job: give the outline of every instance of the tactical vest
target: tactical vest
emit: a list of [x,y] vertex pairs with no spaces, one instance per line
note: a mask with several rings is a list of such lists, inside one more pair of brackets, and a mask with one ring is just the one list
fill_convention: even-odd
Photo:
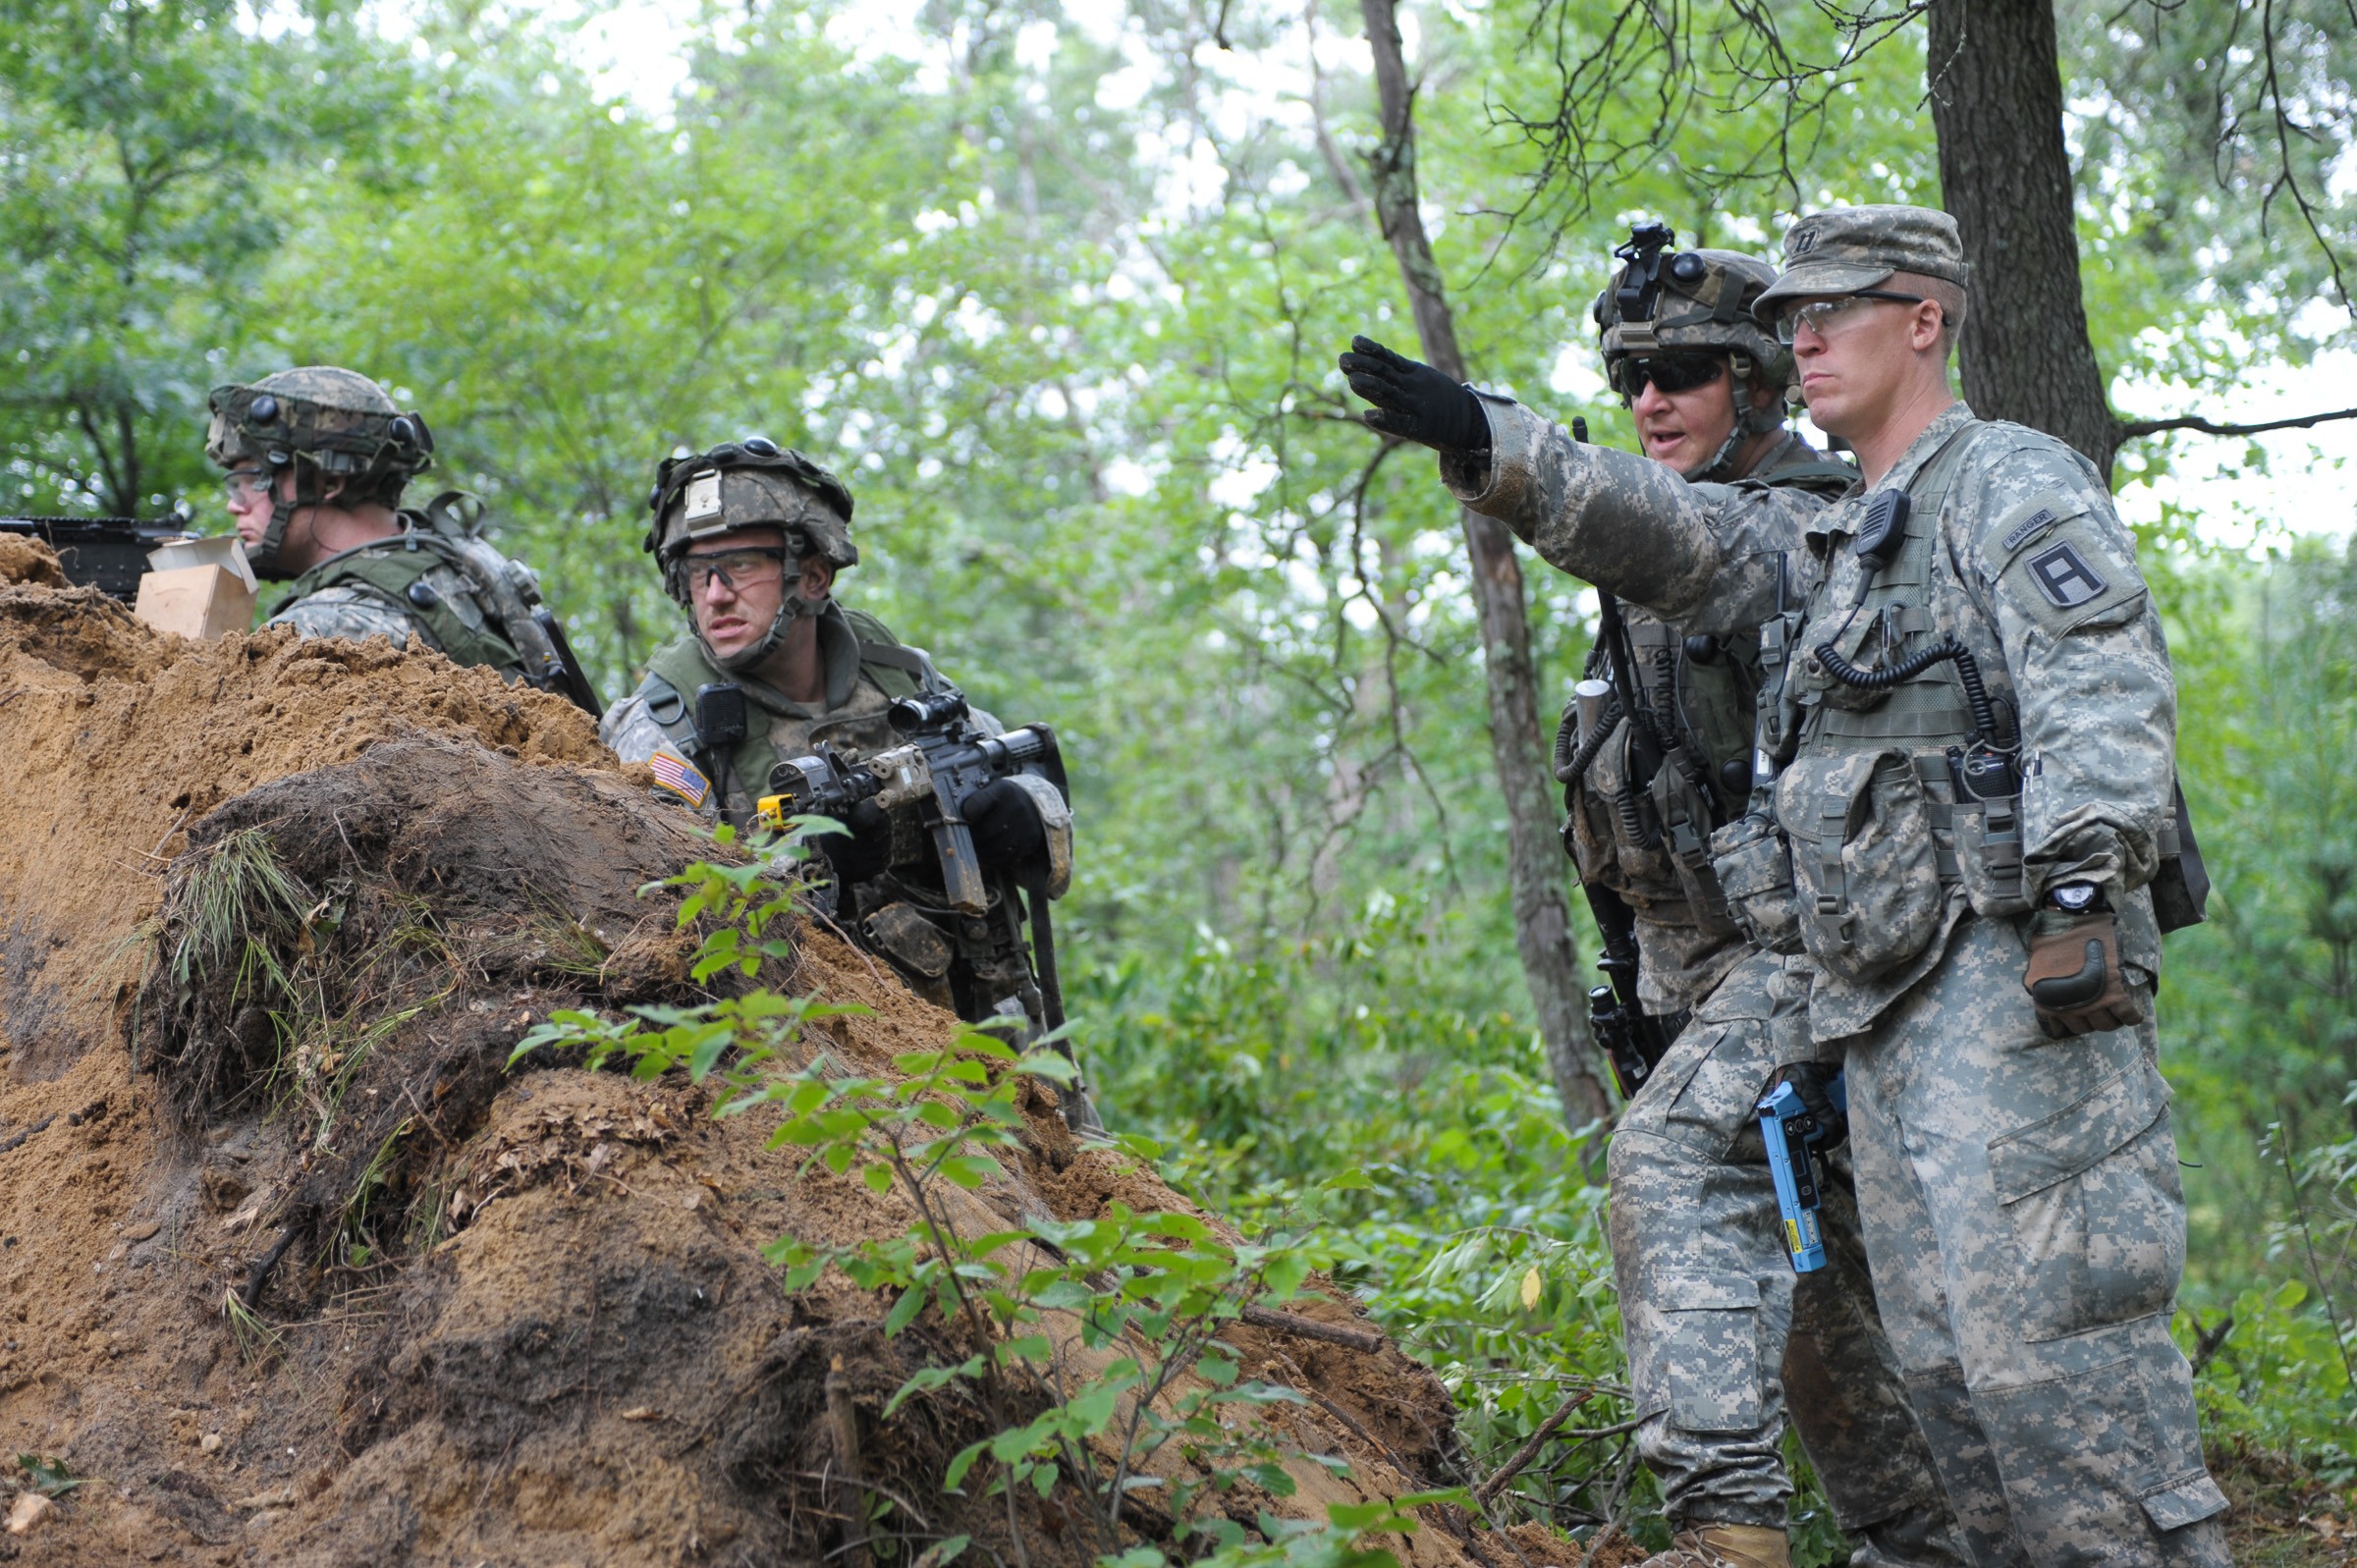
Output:
[[[1957,914],[1955,892],[1983,918],[2017,916],[2032,905],[2023,863],[2018,708],[2004,655],[1980,595],[1962,580],[1942,540],[1952,482],[1986,424],[1962,425],[1922,466],[1906,489],[1910,504],[1903,540],[1860,594],[1861,565],[1840,535],[1807,611],[1782,614],[1762,632],[1770,682],[1762,697],[1751,815],[1720,832],[1713,861],[1735,916],[1755,942],[1783,952],[1807,951],[1836,980],[1857,989],[1861,1002],[1911,984]],[[1979,734],[1962,659],[1935,660],[1902,676],[1894,673],[1954,636],[1985,691],[1996,733]],[[2131,909],[2121,927],[2122,957],[2158,970],[2158,932]],[[2173,876],[2179,851],[2178,821],[2163,828],[2159,848]],[[1818,650],[1829,644],[1840,663],[1878,677],[1866,685],[1842,677]],[[1976,741],[1992,747],[2014,767],[1976,769]]]
[[400,514],[404,534],[334,555],[298,576],[268,614],[274,618],[304,598],[331,587],[356,588],[390,606],[415,626],[421,641],[463,666],[489,666],[510,681],[524,677],[524,664],[497,617],[487,612],[482,592],[458,547],[440,536],[426,514],[406,511]]
[[[707,683],[740,680],[715,669],[698,642],[691,634],[665,646],[650,659],[640,690],[649,715],[674,746],[700,767],[705,766],[704,749],[694,728],[694,692]],[[856,638],[859,674],[892,699],[934,688],[941,679],[925,656],[902,643],[875,616],[838,605]],[[749,820],[755,797],[764,790],[772,767],[785,760],[773,742],[765,709],[750,690],[747,703],[756,719],[729,758],[733,805]],[[865,752],[885,730],[881,707],[861,707],[854,702],[842,711],[811,719],[810,743],[828,740],[850,752]]]
[[[1634,783],[1630,761],[1631,725],[1625,718],[1592,754],[1592,762],[1565,784],[1565,838],[1583,880],[1620,892],[1648,923],[1696,926],[1717,937],[1736,934],[1708,862],[1712,830],[1743,810],[1750,786],[1746,762],[1755,730],[1755,705],[1764,674],[1758,636],[1687,640],[1676,626],[1632,606],[1622,611],[1641,697],[1656,722],[1672,728],[1677,748],[1645,785]],[[1736,483],[1739,489],[1847,490],[1858,476],[1848,464],[1825,459],[1793,464]]]

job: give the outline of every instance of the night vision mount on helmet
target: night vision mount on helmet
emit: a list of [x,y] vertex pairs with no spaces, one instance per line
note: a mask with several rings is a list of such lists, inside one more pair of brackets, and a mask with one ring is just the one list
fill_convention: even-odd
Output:
[[768,631],[753,643],[726,657],[710,646],[694,623],[685,559],[691,545],[743,530],[775,529],[784,534],[790,561],[816,553],[840,569],[859,560],[850,535],[853,499],[841,480],[803,454],[753,435],[701,453],[661,461],[649,496],[650,523],[642,546],[661,564],[667,593],[689,611],[690,625],[712,663],[730,675],[751,671],[774,653],[795,616],[820,614],[827,602],[808,600],[789,586]]
[[[1726,480],[1737,477],[1727,469],[1744,440],[1781,425],[1795,375],[1792,353],[1752,317],[1750,306],[1776,281],[1776,270],[1766,262],[1737,252],[1713,249],[1674,251],[1674,231],[1657,221],[1633,225],[1630,240],[1613,252],[1623,263],[1592,307],[1610,379],[1631,402],[1643,383],[1630,377],[1630,361],[1663,360],[1685,354],[1727,354],[1735,422],[1727,439],[1708,460],[1684,475],[1691,480]],[[1752,387],[1765,382],[1783,395],[1765,408],[1753,406]],[[1667,389],[1670,377],[1656,376]]]
[[[298,510],[325,502],[347,506],[373,503],[396,508],[409,481],[432,464],[433,436],[421,414],[401,409],[377,383],[351,370],[332,366],[304,366],[278,372],[250,385],[225,384],[210,392],[206,457],[227,469],[251,464],[262,467],[272,482],[272,514],[261,541],[247,556],[257,572],[270,578],[296,575],[279,561],[289,523]],[[275,480],[288,468],[296,474],[292,496],[281,495]]]

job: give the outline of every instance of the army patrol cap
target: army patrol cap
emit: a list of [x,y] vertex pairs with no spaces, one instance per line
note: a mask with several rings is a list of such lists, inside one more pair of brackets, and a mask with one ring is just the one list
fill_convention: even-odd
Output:
[[1780,302],[1793,298],[1847,295],[1881,286],[1895,273],[1906,272],[1943,280],[1962,289],[1968,285],[1969,273],[1954,217],[1935,209],[1901,205],[1866,205],[1829,209],[1798,218],[1786,232],[1784,270],[1752,305],[1758,320],[1774,325]]
[[[683,458],[665,459],[658,466],[649,501],[651,519],[643,548],[657,556],[668,581],[677,575],[676,565],[693,543],[747,529],[776,528],[787,534],[795,557],[816,553],[839,568],[855,565],[859,557],[848,531],[854,504],[842,480],[804,455],[758,435]],[[684,582],[675,597],[685,598]]]

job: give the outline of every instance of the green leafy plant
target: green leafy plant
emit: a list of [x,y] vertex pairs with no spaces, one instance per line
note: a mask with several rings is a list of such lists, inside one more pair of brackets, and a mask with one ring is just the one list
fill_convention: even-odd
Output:
[[[1021,1493],[1075,1502],[1099,1557],[1134,1565],[1204,1556],[1223,1563],[1372,1568],[1391,1554],[1354,1544],[1362,1535],[1414,1529],[1413,1508],[1461,1493],[1429,1493],[1368,1508],[1336,1508],[1323,1526],[1264,1517],[1252,1532],[1210,1501],[1249,1488],[1274,1499],[1295,1493],[1288,1463],[1304,1458],[1340,1471],[1342,1460],[1288,1451],[1251,1412],[1303,1399],[1296,1390],[1246,1377],[1222,1333],[1247,1311],[1288,1302],[1333,1254],[1286,1231],[1229,1241],[1196,1216],[1112,1207],[1099,1218],[1066,1221],[1036,1215],[1012,1227],[973,1217],[990,1213],[963,1196],[1004,1180],[1020,1140],[1031,1084],[1069,1085],[1076,1072],[1051,1036],[1017,1045],[997,1028],[963,1028],[943,1048],[898,1054],[887,1073],[855,1072],[816,1037],[814,1025],[864,1010],[759,987],[689,1006],[638,1006],[622,1018],[561,1010],[521,1040],[510,1064],[543,1048],[578,1052],[592,1070],[623,1060],[639,1079],[679,1070],[717,1089],[712,1113],[727,1118],[765,1109],[779,1118],[769,1146],[799,1153],[798,1177],[823,1171],[904,1199],[917,1217],[901,1235],[826,1247],[785,1236],[766,1250],[796,1291],[830,1271],[893,1299],[882,1329],[898,1337],[926,1316],[962,1356],[920,1368],[888,1400],[883,1417],[956,1384],[979,1402],[989,1430],[950,1459],[942,1487],[1000,1498],[1019,1562]],[[701,861],[650,888],[681,892],[680,925],[703,928],[691,971],[700,982],[733,970],[746,978],[793,954],[785,924],[795,907],[794,886],[773,873],[803,856],[809,821],[742,865]],[[926,1553],[935,1565],[952,1560],[967,1543],[951,1537]],[[888,1522],[894,1504],[875,1498],[870,1523]]]
[[65,1459],[44,1457],[33,1453],[18,1453],[16,1462],[27,1475],[31,1488],[43,1496],[55,1499],[86,1484],[88,1479],[75,1477],[68,1468]]

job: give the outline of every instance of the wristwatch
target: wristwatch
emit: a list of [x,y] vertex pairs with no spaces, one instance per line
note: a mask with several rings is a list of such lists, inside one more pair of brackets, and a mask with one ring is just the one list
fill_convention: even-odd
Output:
[[2069,882],[2048,889],[2045,898],[2049,906],[2072,914],[2085,913],[2100,906],[2101,891],[2096,884],[2085,882]]

